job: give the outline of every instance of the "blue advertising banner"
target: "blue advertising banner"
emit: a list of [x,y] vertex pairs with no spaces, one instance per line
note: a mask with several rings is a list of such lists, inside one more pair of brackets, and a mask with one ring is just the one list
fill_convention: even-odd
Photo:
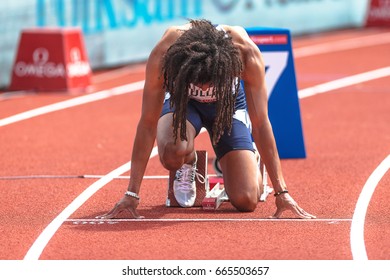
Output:
[[299,102],[291,40],[291,35],[289,29],[274,28],[254,27],[246,29],[251,38],[259,48],[263,55],[265,61],[266,73],[266,81],[268,92],[269,117],[272,125],[280,158],[305,158],[306,154],[302,127]]
[[70,27],[77,27],[81,29],[84,37],[90,63],[92,68],[113,67],[146,60],[153,47],[162,36],[166,28],[172,25],[184,24],[188,18],[206,18],[217,24],[239,25],[244,27],[257,26],[266,26],[282,28],[288,28],[293,35],[317,32],[338,28],[363,26],[369,0],[267,0],[262,1],[252,0],[31,0],[27,1],[3,0],[0,3],[0,32],[2,36],[0,43],[0,88],[9,84],[11,70],[17,50],[17,44],[23,29],[34,27],[46,28],[51,27],[65,28]]

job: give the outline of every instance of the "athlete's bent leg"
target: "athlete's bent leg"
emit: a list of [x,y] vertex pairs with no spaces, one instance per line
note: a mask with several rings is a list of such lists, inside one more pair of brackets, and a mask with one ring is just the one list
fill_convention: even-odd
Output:
[[194,140],[196,133],[195,129],[189,121],[187,121],[187,129],[186,127],[187,135],[187,141],[182,141],[179,136],[175,144],[175,142],[172,123],[173,113],[167,113],[160,118],[158,122],[157,131],[157,143],[160,160],[162,164],[166,169],[171,170],[176,170],[180,168],[184,163],[191,163],[195,161]]
[[220,160],[220,164],[223,172],[224,184],[225,189],[231,203],[237,210],[244,212],[253,212],[255,209],[259,200],[259,182],[262,182],[259,178],[260,174],[255,154],[249,150],[233,150],[224,155]]

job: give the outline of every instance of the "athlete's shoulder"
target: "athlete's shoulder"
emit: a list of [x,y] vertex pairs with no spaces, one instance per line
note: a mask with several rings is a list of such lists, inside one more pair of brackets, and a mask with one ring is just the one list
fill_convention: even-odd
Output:
[[242,26],[236,25],[233,26],[231,25],[220,24],[219,26],[228,33],[229,33],[233,36],[232,37],[236,36],[237,37],[244,37],[248,36],[246,30]]
[[189,29],[191,25],[189,23],[187,24],[181,25],[177,25],[171,26],[166,29],[162,39],[171,40],[175,40],[179,37],[180,37],[183,32]]
[[261,53],[259,49],[250,37],[247,32],[245,28],[241,26],[236,26],[222,25],[222,27],[232,38],[233,43],[239,51],[241,56],[241,60],[243,64],[243,68],[242,77],[246,78],[253,73],[254,69],[264,69],[264,62]]
[[166,29],[164,33],[160,39],[156,44],[153,49],[151,53],[151,57],[159,57],[163,55],[168,49],[181,35],[184,31],[188,29],[188,25],[179,25],[175,26],[171,26]]

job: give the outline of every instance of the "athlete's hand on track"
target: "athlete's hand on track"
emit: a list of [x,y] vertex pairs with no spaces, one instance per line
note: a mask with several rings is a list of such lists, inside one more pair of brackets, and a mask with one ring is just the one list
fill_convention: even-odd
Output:
[[107,213],[103,215],[96,217],[98,219],[111,219],[116,217],[121,213],[124,211],[128,211],[132,216],[132,217],[136,219],[140,219],[144,218],[144,216],[140,216],[136,208],[138,207],[139,202],[136,198],[128,196],[125,195],[118,203],[116,203],[113,209]]
[[308,213],[300,207],[288,193],[284,193],[277,196],[275,202],[277,209],[275,213],[271,218],[280,218],[281,215],[284,211],[289,210],[293,212],[297,217],[305,219],[314,219],[317,217]]

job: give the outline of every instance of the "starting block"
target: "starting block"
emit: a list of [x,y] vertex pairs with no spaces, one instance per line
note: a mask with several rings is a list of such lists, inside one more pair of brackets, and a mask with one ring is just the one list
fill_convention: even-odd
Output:
[[[205,210],[215,210],[224,202],[229,200],[224,187],[224,182],[221,169],[218,169],[217,176],[209,176],[207,172],[208,160],[208,156],[207,151],[196,151],[198,159],[197,166],[197,174],[206,179],[202,180],[199,180],[196,175],[196,199],[193,207],[201,207]],[[168,182],[168,189],[166,201],[166,207],[180,207],[174,195],[173,184],[176,173],[176,171],[170,171]],[[266,169],[260,160],[260,168],[262,173],[263,185],[262,193],[258,201],[264,202],[268,196],[274,190],[268,184],[268,179]],[[214,158],[213,167],[218,166],[218,160]]]
[[209,176],[208,180],[209,182],[209,190],[207,191],[211,191],[217,184],[223,185],[224,183],[223,177],[221,176]]
[[[268,183],[268,176],[265,165],[263,163],[259,157],[259,166],[262,177],[262,192],[259,199],[260,202],[265,202],[269,194],[273,193],[273,189]],[[213,167],[218,177],[209,178],[210,191],[212,190],[212,186],[216,184],[217,183],[219,183],[223,185],[222,171],[220,167],[220,165],[217,158],[214,158],[213,163]]]
[[[197,164],[197,173],[206,179],[202,182],[196,178],[196,199],[193,207],[202,207],[202,202],[206,195],[206,193],[209,189],[209,185],[208,181],[207,170],[208,163],[207,162],[207,151],[196,151],[198,159]],[[168,188],[168,192],[166,202],[166,207],[180,207],[174,195],[173,188],[173,182],[177,171],[170,171],[169,176]]]
[[224,181],[222,177],[218,176],[214,177],[209,176],[208,178],[209,184],[209,188],[207,192],[205,197],[202,202],[202,206],[203,210],[215,210],[220,206],[222,202],[230,200],[229,199],[224,188]]
[[269,194],[270,194],[273,192],[273,188],[268,185],[268,176],[265,165],[260,161],[260,172],[262,172],[262,188],[263,186],[262,192],[259,199],[261,202],[265,202]]
[[220,206],[222,202],[227,201],[229,200],[224,188],[218,181],[213,187],[206,195],[202,202],[202,208],[205,210],[215,210]]

